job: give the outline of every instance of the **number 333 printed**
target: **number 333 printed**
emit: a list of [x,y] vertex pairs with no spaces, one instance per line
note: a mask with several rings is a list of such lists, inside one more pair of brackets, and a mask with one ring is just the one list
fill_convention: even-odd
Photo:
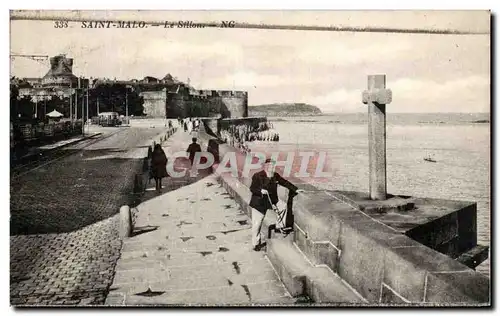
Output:
[[68,26],[68,22],[66,21],[55,21],[54,24],[54,28],[67,28]]

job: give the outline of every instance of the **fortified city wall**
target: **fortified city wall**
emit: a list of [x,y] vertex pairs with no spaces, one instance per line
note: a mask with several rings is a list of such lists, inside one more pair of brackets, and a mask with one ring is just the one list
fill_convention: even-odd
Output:
[[166,88],[160,90],[139,92],[144,99],[144,113],[149,117],[161,117],[172,118],[196,116],[197,117],[214,117],[231,118],[246,117],[248,114],[248,93],[244,91],[206,90],[190,90],[185,87],[181,86],[174,91]]

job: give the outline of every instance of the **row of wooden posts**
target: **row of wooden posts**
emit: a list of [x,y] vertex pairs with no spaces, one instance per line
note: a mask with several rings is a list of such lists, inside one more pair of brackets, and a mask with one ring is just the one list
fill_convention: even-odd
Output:
[[[138,174],[135,174],[134,181],[134,187],[133,194],[138,198],[144,191],[144,187],[143,178],[145,174],[148,174],[149,170],[150,159],[151,159],[154,146],[156,145],[156,141],[153,141],[151,146],[148,147],[148,152],[147,156],[143,160],[143,165],[142,172]],[[127,238],[132,236],[133,230],[133,225],[132,214],[131,209],[129,205],[123,205],[120,209],[120,229],[119,233],[121,238]],[[165,134],[160,136],[159,141],[160,144],[167,140],[169,138],[177,131],[177,127],[174,127],[167,130]]]

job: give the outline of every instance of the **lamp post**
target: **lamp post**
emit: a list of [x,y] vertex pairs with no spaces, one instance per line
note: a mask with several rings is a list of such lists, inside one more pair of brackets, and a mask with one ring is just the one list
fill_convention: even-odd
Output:
[[89,132],[90,125],[88,124],[90,123],[89,120],[89,88],[87,83],[86,94],[86,122],[88,126],[87,127],[87,132]]
[[[84,96],[82,93],[82,99],[81,104],[82,102],[81,111],[82,131],[82,135],[85,135],[85,129],[84,112],[84,107],[85,103],[84,100]],[[81,88],[81,77],[78,77],[78,88],[77,90]]]
[[128,108],[128,91],[129,87],[133,92],[133,87],[129,85],[126,85],[126,101],[125,99],[126,103],[126,119],[127,125],[130,125],[129,119]]
[[73,95],[72,80],[70,83],[69,98],[69,102],[70,118],[72,126],[73,128],[73,116],[72,101]]

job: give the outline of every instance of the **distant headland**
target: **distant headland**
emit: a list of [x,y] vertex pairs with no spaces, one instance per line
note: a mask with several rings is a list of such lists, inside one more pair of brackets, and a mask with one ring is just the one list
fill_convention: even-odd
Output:
[[322,113],[318,107],[311,105],[303,103],[272,103],[274,104],[269,104],[253,106],[248,106],[248,112],[249,116],[300,116],[321,115]]

